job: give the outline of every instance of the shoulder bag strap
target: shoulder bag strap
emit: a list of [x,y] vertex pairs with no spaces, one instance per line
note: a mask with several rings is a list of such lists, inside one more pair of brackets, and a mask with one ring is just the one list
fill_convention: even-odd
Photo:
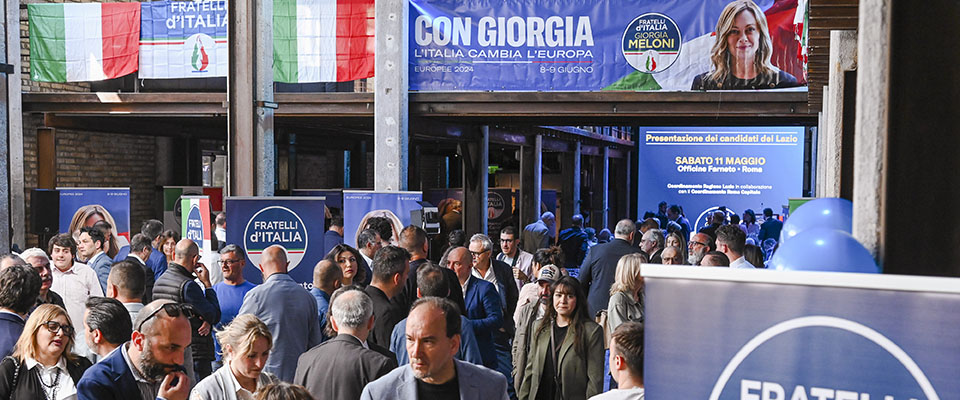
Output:
[[11,356],[8,356],[4,358],[4,360],[8,359],[11,360],[14,366],[13,373],[13,377],[9,392],[8,399],[12,399],[18,382],[20,365],[17,359]]

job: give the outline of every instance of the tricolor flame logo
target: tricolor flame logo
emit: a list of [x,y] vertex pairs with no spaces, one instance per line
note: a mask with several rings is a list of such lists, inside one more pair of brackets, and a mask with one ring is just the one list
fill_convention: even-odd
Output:
[[198,36],[193,51],[191,62],[196,71],[205,71],[209,64],[209,60],[208,55],[202,42]]

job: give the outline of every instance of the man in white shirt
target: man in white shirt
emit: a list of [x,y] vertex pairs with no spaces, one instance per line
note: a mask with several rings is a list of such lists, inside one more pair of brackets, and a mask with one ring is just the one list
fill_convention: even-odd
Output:
[[746,234],[737,225],[723,225],[717,229],[716,248],[727,256],[730,261],[729,268],[754,269],[756,267],[749,263],[742,255],[745,246]]
[[[77,251],[77,245],[70,234],[59,234],[51,240],[48,250],[54,267],[51,271],[53,278],[51,289],[62,297],[68,315],[75,325],[79,325],[78,322],[83,320],[85,309],[85,303],[91,296],[103,296],[104,294],[95,271],[85,264],[74,261]],[[89,354],[85,339],[85,331],[77,329],[75,341],[76,353],[83,355]]]
[[591,400],[644,400],[643,361],[643,324],[635,321],[629,321],[623,323],[615,329],[611,336],[609,354],[609,360],[610,374],[618,384],[619,388],[591,397]]
[[500,241],[501,253],[497,255],[496,260],[501,261],[510,266],[519,289],[525,284],[531,282],[534,277],[532,271],[533,255],[519,248],[519,239],[516,228],[512,226],[506,226],[500,232]]

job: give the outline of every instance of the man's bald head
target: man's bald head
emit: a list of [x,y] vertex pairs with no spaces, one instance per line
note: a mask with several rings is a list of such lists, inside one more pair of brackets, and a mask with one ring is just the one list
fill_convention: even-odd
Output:
[[181,265],[190,270],[193,268],[196,262],[196,258],[199,254],[199,247],[193,240],[184,238],[180,240],[175,247],[174,262]]
[[313,276],[313,286],[330,294],[339,287],[342,281],[342,271],[338,265],[328,259],[323,259],[315,265]]
[[285,249],[279,245],[273,245],[268,247],[262,252],[259,266],[263,273],[264,279],[275,273],[287,273],[287,268],[288,262]]

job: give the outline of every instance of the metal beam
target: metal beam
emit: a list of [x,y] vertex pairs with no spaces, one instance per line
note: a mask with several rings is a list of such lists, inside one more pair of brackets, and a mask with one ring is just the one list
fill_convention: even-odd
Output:
[[2,174],[9,177],[8,196],[4,196],[0,203],[10,213],[2,218],[0,229],[0,252],[8,253],[10,242],[25,245],[25,189],[23,151],[21,87],[21,74],[20,17],[20,0],[4,0],[5,36],[3,40],[3,62],[12,65],[13,74],[4,74],[4,85],[6,89],[4,109],[5,115],[3,119],[6,126],[0,133],[6,134],[5,145],[6,161],[7,174]]
[[520,221],[519,225],[522,227],[539,219],[540,215],[540,211],[542,183],[542,153],[543,139],[542,135],[535,135],[532,146],[524,146],[521,151],[520,170],[520,192],[519,197]]
[[602,161],[602,213],[603,227],[609,228],[609,210],[610,212],[609,202],[610,194],[609,196],[610,187],[609,183],[610,167],[610,150],[608,147],[604,147],[602,151],[603,152]]
[[375,7],[375,30],[376,34],[375,69],[377,73],[374,84],[375,90],[374,161],[375,165],[374,186],[376,190],[391,191],[407,190],[408,178],[408,105],[407,30],[408,0],[378,0]]
[[489,127],[483,125],[479,130],[479,140],[468,142],[461,146],[463,173],[464,203],[462,209],[464,231],[470,233],[487,233],[488,217],[488,185]]

